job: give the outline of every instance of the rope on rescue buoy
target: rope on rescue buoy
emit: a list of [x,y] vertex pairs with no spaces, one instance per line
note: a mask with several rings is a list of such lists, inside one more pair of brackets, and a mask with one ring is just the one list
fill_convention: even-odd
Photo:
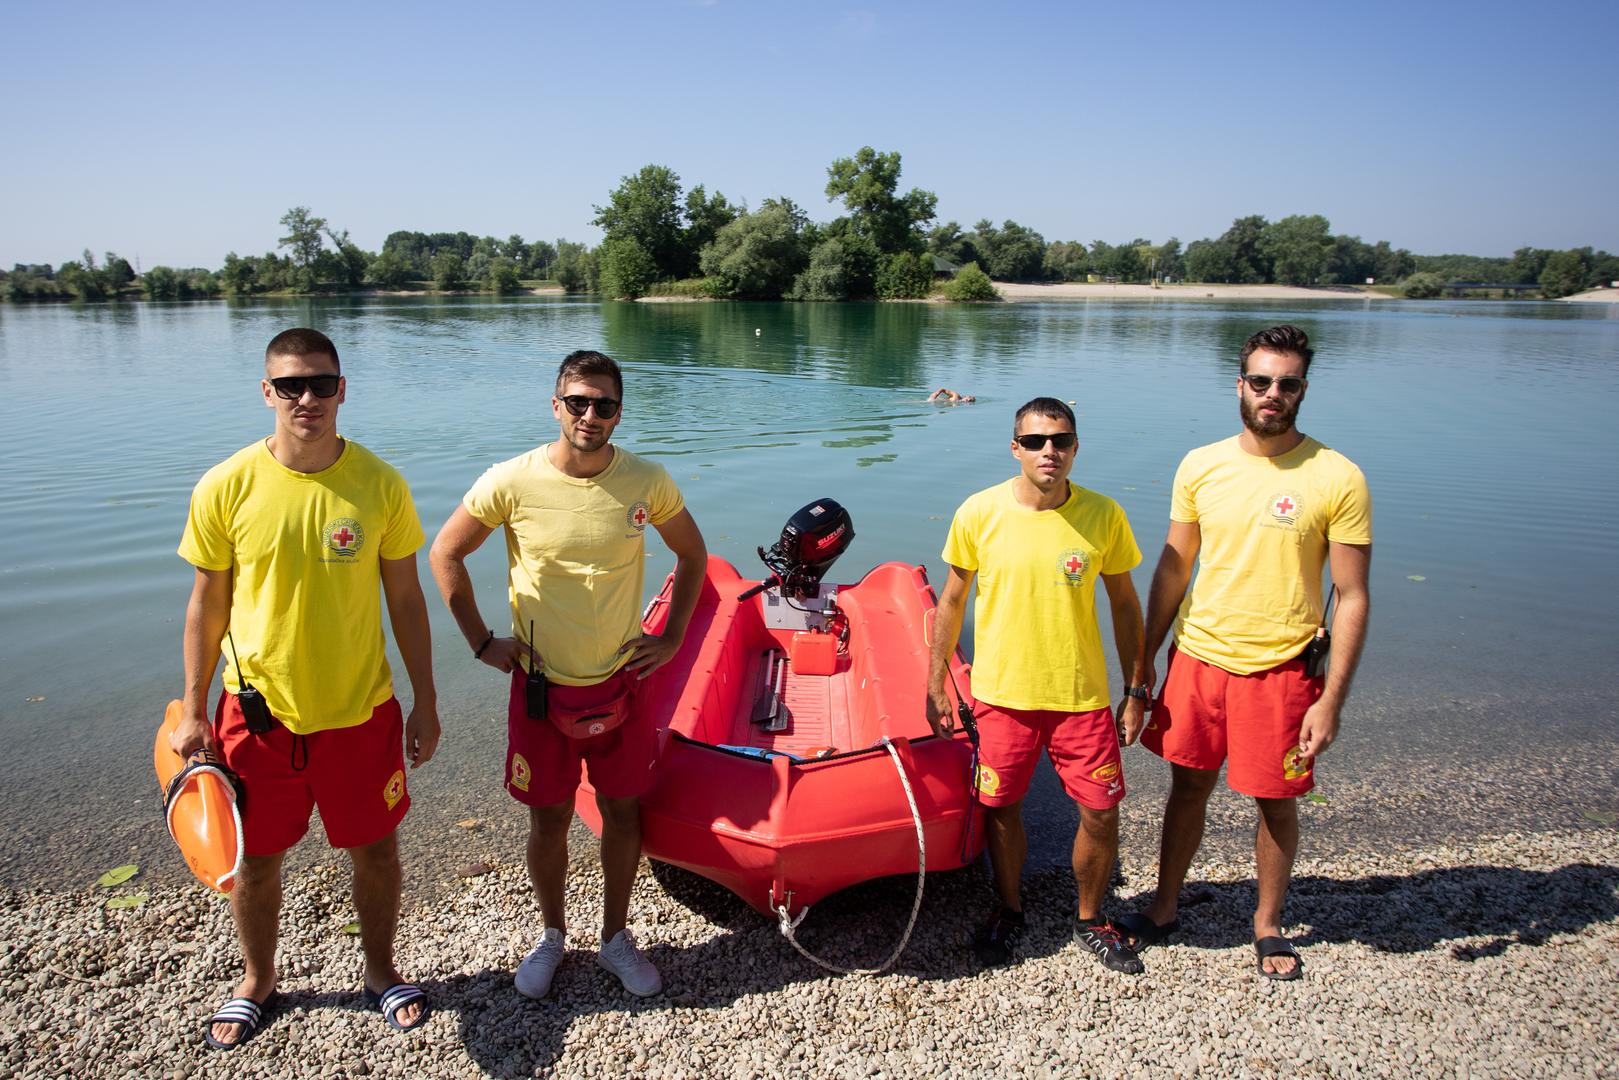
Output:
[[841,974],[870,975],[880,974],[894,964],[907,946],[916,923],[924,893],[926,866],[925,836],[922,822],[910,780],[899,755],[891,741],[885,736],[881,741],[894,763],[909,804],[916,832],[918,848],[918,876],[915,896],[907,925],[898,944],[881,966],[873,968],[848,968],[831,963],[812,954],[796,939],[795,931],[809,912],[811,905],[806,905],[795,918],[790,917],[789,906],[792,892],[787,893],[787,903],[771,906],[777,915],[781,933],[801,955],[824,969]]

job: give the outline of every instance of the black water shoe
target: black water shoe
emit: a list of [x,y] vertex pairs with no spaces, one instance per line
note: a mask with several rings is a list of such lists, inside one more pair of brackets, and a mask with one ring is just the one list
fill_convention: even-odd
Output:
[[1001,907],[975,935],[973,943],[974,952],[981,963],[990,966],[999,966],[1015,962],[1017,955],[1016,951],[1025,928],[1024,913]]
[[1139,974],[1144,971],[1144,967],[1135,950],[1124,942],[1119,931],[1109,921],[1103,921],[1088,925],[1081,923],[1075,925],[1074,940],[1082,947],[1094,954],[1107,969],[1126,974]]

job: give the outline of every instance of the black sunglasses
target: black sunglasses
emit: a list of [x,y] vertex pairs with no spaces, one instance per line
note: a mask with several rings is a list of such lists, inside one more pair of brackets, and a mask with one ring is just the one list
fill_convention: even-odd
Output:
[[560,398],[569,413],[576,417],[583,417],[587,410],[593,407],[597,417],[604,420],[613,418],[618,412],[621,405],[619,400],[606,397],[593,397],[582,395],[568,395]]
[[1066,451],[1073,448],[1077,443],[1077,434],[1073,432],[1060,432],[1052,434],[1025,434],[1016,436],[1015,440],[1022,449],[1030,451],[1038,451],[1044,448],[1048,438],[1057,451]]
[[1282,395],[1289,396],[1296,395],[1302,390],[1306,382],[1305,378],[1294,376],[1273,377],[1259,374],[1242,374],[1241,378],[1255,394],[1264,395],[1274,382]]
[[288,400],[299,400],[304,394],[306,389],[319,398],[330,398],[338,392],[340,376],[332,373],[312,376],[293,376],[270,378],[269,380],[278,397]]

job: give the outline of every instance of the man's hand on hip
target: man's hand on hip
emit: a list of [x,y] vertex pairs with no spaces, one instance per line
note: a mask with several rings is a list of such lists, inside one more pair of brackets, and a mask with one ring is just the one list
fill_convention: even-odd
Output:
[[658,635],[649,634],[633,639],[621,646],[619,653],[630,652],[630,658],[624,666],[624,670],[637,671],[637,679],[645,679],[660,667],[672,660],[680,648],[681,640]]
[[485,647],[478,659],[483,663],[507,674],[521,664],[521,660],[528,655],[528,647],[516,637],[495,637]]

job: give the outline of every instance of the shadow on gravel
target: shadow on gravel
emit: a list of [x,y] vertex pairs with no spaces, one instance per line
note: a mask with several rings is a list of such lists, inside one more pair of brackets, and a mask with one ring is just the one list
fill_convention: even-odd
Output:
[[[1536,947],[1558,934],[1572,934],[1619,917],[1619,868],[1578,862],[1548,872],[1489,866],[1468,866],[1420,871],[1409,875],[1379,875],[1347,879],[1312,876],[1295,877],[1284,910],[1284,926],[1303,924],[1310,930],[1293,936],[1294,943],[1354,942],[1392,953],[1420,952],[1451,941],[1453,958],[1466,962],[1499,955],[1514,946]],[[1251,916],[1256,897],[1253,880],[1236,883],[1192,882],[1183,891],[1178,942],[1194,947],[1226,948],[1251,942]],[[1122,905],[1122,910],[1136,910],[1150,898],[1145,893]]]

